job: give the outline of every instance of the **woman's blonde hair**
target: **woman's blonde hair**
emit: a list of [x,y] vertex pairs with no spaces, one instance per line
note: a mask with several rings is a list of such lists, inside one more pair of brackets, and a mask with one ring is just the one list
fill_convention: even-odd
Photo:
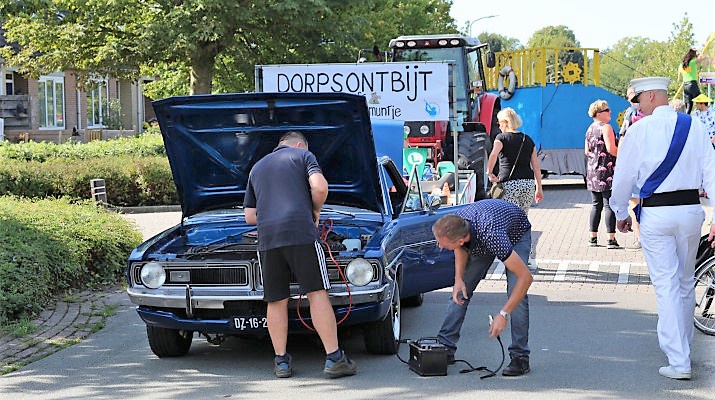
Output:
[[501,110],[497,113],[497,119],[506,121],[512,129],[517,129],[522,126],[522,121],[518,114],[516,113],[514,109],[508,107]]
[[588,114],[591,118],[595,117],[597,113],[601,111],[609,108],[608,103],[604,100],[600,100],[600,99],[593,102],[589,107]]

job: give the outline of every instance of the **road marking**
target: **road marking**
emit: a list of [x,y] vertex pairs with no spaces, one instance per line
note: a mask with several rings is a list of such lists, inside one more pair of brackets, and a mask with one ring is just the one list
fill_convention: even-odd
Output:
[[628,283],[630,268],[630,264],[628,263],[622,263],[619,268],[618,283],[621,284],[626,284]]
[[598,272],[599,268],[599,263],[597,262],[591,262],[589,265],[589,272]]
[[499,259],[495,260],[496,266],[494,270],[490,276],[489,275],[488,279],[493,280],[499,280],[503,278],[505,273],[505,266]]
[[[628,284],[631,269],[637,267],[646,267],[645,263],[622,262],[612,261],[578,260],[548,259],[530,259],[529,262],[532,273],[537,273],[536,265],[555,264],[556,268],[553,279],[554,282],[563,282],[567,281],[567,274],[570,268],[573,270],[581,270],[577,266],[588,265],[588,272],[596,273],[603,268],[618,267],[618,277],[616,282],[619,284]],[[493,271],[487,275],[485,279],[492,280],[500,280],[505,279],[506,267],[500,260],[495,259],[490,268]],[[541,270],[547,270],[551,268],[540,267]]]
[[569,262],[565,260],[563,261],[558,263],[558,268],[556,273],[554,277],[554,281],[565,281],[566,273],[568,270]]

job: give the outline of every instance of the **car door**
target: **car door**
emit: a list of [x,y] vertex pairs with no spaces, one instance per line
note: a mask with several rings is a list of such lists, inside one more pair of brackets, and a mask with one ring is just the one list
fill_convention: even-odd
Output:
[[399,212],[395,217],[387,239],[397,245],[391,247],[395,253],[399,249],[399,258],[398,265],[401,270],[402,288],[401,297],[408,297],[453,285],[454,261],[453,252],[440,249],[432,233],[432,226],[436,220],[445,215],[453,213],[461,206],[451,206],[442,205],[438,208],[430,209],[427,203],[430,199],[429,194],[423,192],[419,176],[413,168],[406,190],[406,195]]

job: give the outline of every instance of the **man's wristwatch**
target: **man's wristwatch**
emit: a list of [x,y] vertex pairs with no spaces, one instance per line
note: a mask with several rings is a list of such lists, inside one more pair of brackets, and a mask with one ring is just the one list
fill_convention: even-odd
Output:
[[500,310],[499,314],[503,317],[508,321],[511,314],[503,310]]

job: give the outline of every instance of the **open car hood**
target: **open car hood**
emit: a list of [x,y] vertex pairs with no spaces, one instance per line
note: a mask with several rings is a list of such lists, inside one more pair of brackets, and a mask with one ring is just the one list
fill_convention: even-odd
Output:
[[337,93],[242,93],[236,94],[173,97],[153,102],[181,203],[183,215],[187,217],[203,211],[242,206],[249,173],[253,165],[276,147],[281,136],[288,131],[295,130],[302,132],[308,140],[309,150],[314,153],[329,184],[329,193],[326,204],[346,205],[384,213],[374,144],[366,101],[363,96]]

